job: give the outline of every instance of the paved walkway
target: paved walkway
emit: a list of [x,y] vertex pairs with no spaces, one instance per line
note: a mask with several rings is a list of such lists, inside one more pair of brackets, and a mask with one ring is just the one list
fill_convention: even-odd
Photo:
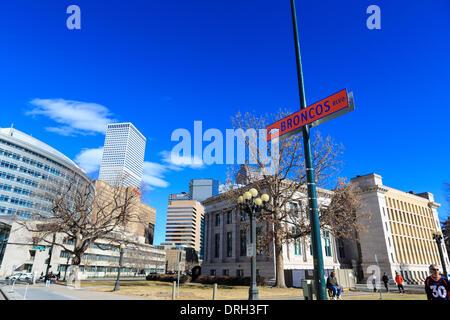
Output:
[[[50,285],[50,287],[46,287],[45,284],[37,284],[33,285],[29,285],[27,290],[25,285],[16,285],[14,289],[17,299],[23,299],[25,296],[25,300],[148,300],[143,298],[118,294],[107,292],[101,292],[89,290],[84,288],[80,289],[76,289],[61,285]],[[26,297],[25,295],[26,290]]]

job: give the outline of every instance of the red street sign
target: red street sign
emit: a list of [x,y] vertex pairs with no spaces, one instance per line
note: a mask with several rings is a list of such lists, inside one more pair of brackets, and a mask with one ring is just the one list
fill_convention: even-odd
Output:
[[324,99],[313,104],[306,108],[292,114],[266,127],[267,133],[267,140],[269,141],[274,138],[289,134],[289,136],[298,132],[304,126],[310,124],[314,126],[332,119],[342,114],[353,110],[354,108],[351,92],[348,96],[346,91],[348,90],[344,89]]

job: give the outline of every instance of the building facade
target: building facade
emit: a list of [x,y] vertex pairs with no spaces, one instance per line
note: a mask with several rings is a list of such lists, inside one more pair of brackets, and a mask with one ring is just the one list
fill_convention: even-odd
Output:
[[[57,234],[55,238],[55,245],[51,246],[48,242],[38,243],[33,242],[33,233],[27,230],[24,226],[17,222],[18,218],[13,216],[9,217],[0,217],[0,277],[3,278],[16,272],[30,272],[38,276],[46,272],[48,264],[50,264],[49,272],[60,273],[63,278],[68,266],[72,265],[72,257],[70,252],[65,250],[60,244],[64,245],[69,250],[73,250],[73,243],[65,241],[63,234]],[[128,233],[127,238],[130,242],[125,249],[123,267],[120,274],[130,275],[156,272],[165,273],[165,251],[144,243],[144,239]],[[84,279],[94,277],[113,277],[117,275],[120,252],[118,246],[111,245],[106,241],[100,240],[88,248],[81,260],[80,269],[81,273],[80,278]]]
[[65,179],[75,178],[88,184],[91,183],[87,174],[71,160],[60,152],[35,138],[20,131],[12,128],[2,128],[0,131],[0,216],[16,216],[24,218],[28,218],[36,214],[42,216],[50,214],[52,203],[52,198],[43,190],[52,185],[56,186]]
[[189,183],[189,194],[192,200],[196,200],[201,202],[211,197],[219,194],[219,181],[215,179],[192,179]]
[[[133,203],[129,207],[129,216],[130,218],[126,228],[135,235],[140,237],[144,237],[146,244],[153,244],[155,222],[156,216],[156,210],[145,203],[141,201],[141,194],[139,190],[135,188],[134,192],[138,195],[133,199]],[[96,199],[95,205],[104,207],[105,203],[114,203],[114,197],[117,197],[123,200],[126,188],[118,188],[124,192],[121,196],[117,196],[118,189],[105,182],[97,179],[94,183],[96,191],[96,198],[100,197],[103,199]]]
[[193,200],[169,200],[167,215],[165,242],[172,243],[176,245],[194,248],[197,253],[200,253],[201,243],[201,226],[204,215],[204,209],[200,202]]
[[[251,276],[251,261],[247,254],[247,247],[250,243],[249,217],[241,215],[238,209],[226,199],[226,194],[221,194],[204,201],[205,211],[205,227],[206,231],[205,244],[205,256],[201,266],[201,275],[232,276]],[[300,287],[302,279],[313,279],[313,258],[310,237],[283,244],[283,254],[286,285]],[[256,262],[257,274],[266,278],[272,283],[275,279],[275,262],[273,244],[264,249],[257,248]],[[339,256],[336,248],[337,242],[329,232],[325,232],[322,238],[322,248],[324,259],[325,275],[327,276],[332,270],[340,268]],[[330,191],[318,188],[319,203],[327,203],[332,195]],[[273,227],[267,223],[257,223],[257,236]],[[299,195],[299,203],[305,200],[305,195]]]
[[130,123],[116,123],[109,124],[107,129],[102,159],[99,175],[99,179],[113,185],[120,184],[126,186],[132,186],[140,188],[142,179],[144,158],[146,142],[146,138]]
[[[391,279],[395,276],[395,272],[399,272],[408,284],[422,284],[429,273],[429,265],[433,263],[440,265],[442,271],[442,265],[440,259],[437,245],[432,235],[433,232],[442,232],[439,221],[437,209],[440,205],[434,201],[433,195],[427,192],[423,193],[405,192],[383,185],[382,179],[380,175],[373,173],[351,179],[352,183],[360,188],[362,199],[366,207],[361,210],[368,210],[372,213],[370,221],[367,221],[368,227],[367,232],[360,232],[358,236],[360,241],[359,248],[352,251],[359,253],[358,259],[366,279],[369,267],[376,265],[375,256],[376,254],[381,272],[387,272]],[[449,266],[449,260],[445,245],[442,245],[445,263]]]

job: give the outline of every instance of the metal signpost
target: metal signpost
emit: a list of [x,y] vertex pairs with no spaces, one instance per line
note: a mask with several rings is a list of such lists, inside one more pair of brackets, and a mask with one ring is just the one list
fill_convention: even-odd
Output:
[[267,127],[267,141],[282,136],[287,137],[302,131],[305,156],[305,163],[307,179],[308,197],[310,215],[312,246],[313,250],[315,286],[318,300],[327,300],[326,288],[320,231],[318,208],[316,193],[315,176],[312,159],[312,155],[310,139],[310,128],[335,118],[350,111],[354,110],[353,95],[345,90],[339,92],[308,107],[306,102],[301,59],[300,46],[299,42],[297,20],[294,0],[291,0],[291,8],[295,46],[300,104],[301,110]]

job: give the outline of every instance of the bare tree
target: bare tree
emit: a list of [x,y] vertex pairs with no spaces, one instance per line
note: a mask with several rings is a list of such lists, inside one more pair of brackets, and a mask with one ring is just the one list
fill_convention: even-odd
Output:
[[[139,190],[133,187],[114,186],[98,181],[95,188],[92,181],[87,181],[75,175],[68,178],[50,181],[46,184],[41,186],[42,197],[49,199],[51,203],[49,211],[37,210],[31,220],[19,222],[29,231],[33,232],[35,240],[62,247],[67,252],[74,255],[72,262],[74,269],[75,280],[79,279],[79,268],[83,255],[90,246],[95,244],[102,249],[106,249],[128,241],[125,235],[127,223],[138,220],[135,208],[140,196]],[[53,244],[54,235],[62,236],[62,241],[57,241]]]
[[[230,167],[228,178],[230,184],[245,185],[244,190],[253,187],[268,194],[270,198],[268,210],[263,210],[257,221],[265,227],[261,231],[260,240],[267,249],[274,244],[276,268],[276,287],[285,287],[283,253],[283,244],[289,243],[298,239],[303,241],[311,233],[309,212],[307,201],[306,174],[301,133],[278,140],[278,150],[279,157],[275,157],[275,151],[266,145],[262,150],[265,154],[257,151],[255,146],[256,140],[247,134],[249,129],[265,129],[269,124],[287,116],[290,112],[281,110],[275,115],[258,116],[254,113],[238,114],[232,118],[233,127],[242,133],[249,156],[245,158],[245,165],[240,167],[234,166]],[[356,217],[356,212],[361,206],[361,201],[353,187],[339,179],[335,193],[318,187],[318,196],[326,200],[319,204],[319,216],[322,229],[327,231],[339,237],[354,233],[354,231],[362,229]],[[329,137],[324,138],[317,132],[312,140],[313,158],[317,186],[326,186],[336,180],[336,176],[342,164],[340,157],[343,149],[342,145],[337,144]],[[238,196],[242,194],[243,189],[233,189],[227,192],[227,197],[231,203],[235,203]],[[270,155],[275,162],[269,167],[266,160]]]

